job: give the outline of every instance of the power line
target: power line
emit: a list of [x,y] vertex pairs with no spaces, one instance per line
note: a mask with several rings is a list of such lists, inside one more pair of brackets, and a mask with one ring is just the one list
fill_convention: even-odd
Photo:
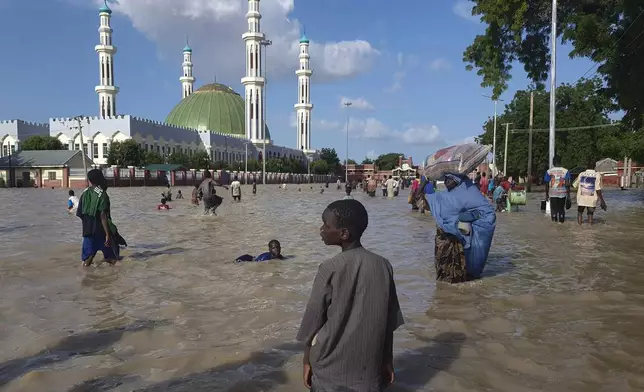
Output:
[[[611,127],[621,125],[621,122],[616,122],[616,123],[588,126],[584,126],[564,128],[556,128],[555,131],[567,131],[582,130],[600,128]],[[516,129],[510,131],[513,133],[520,133],[529,132],[529,129]],[[549,128],[544,128],[540,129],[532,129],[533,132],[544,132],[549,131]]]

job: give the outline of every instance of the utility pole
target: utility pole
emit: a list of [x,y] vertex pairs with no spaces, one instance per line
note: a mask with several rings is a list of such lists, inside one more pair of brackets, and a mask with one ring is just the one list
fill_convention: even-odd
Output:
[[[89,185],[87,174],[86,156],[84,148],[84,142],[82,130],[83,126],[82,127],[82,122],[83,116],[81,115],[74,118],[77,122],[77,128],[79,132],[80,140],[80,148],[83,158],[83,168],[85,173],[86,183],[87,188]],[[88,147],[88,152],[89,150],[89,145]]]
[[494,101],[494,118],[493,122],[494,126],[493,133],[493,152],[492,163],[494,166],[494,170],[498,172],[498,168],[496,166],[496,145],[497,123],[497,107],[498,101],[504,101],[501,99],[495,98],[491,96],[483,94],[484,97],[491,99]]
[[505,140],[504,145],[505,143],[504,150],[504,166],[503,175],[507,177],[507,161],[508,147],[509,127],[512,123],[505,123],[506,129],[505,136]]
[[532,178],[532,153],[533,131],[533,125],[534,103],[534,92],[531,92],[530,97],[530,103],[529,126],[528,161],[528,165],[527,180],[528,178],[527,187],[527,192],[531,192]]
[[350,124],[349,110],[348,110],[352,104],[352,102],[345,102],[344,105],[347,110],[346,132],[346,146],[345,167],[345,183],[349,184],[348,183],[348,168],[349,136],[349,122]]
[[550,37],[551,45],[550,70],[550,91],[549,136],[549,168],[553,168],[553,162],[555,154],[555,137],[556,115],[556,57],[557,35],[557,0],[552,0],[552,10],[551,39]]

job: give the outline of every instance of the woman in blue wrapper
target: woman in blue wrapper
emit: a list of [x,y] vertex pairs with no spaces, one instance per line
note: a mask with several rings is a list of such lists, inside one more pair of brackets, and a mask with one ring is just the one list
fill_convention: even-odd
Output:
[[281,244],[276,240],[271,240],[268,244],[269,251],[261,254],[257,257],[247,254],[240,256],[236,259],[236,262],[259,262],[266,261],[274,259],[285,259],[281,254]]
[[429,205],[437,224],[437,229],[435,243],[435,264],[437,275],[437,280],[455,283],[480,278],[486,263],[495,229],[496,217],[494,209],[487,199],[473,183],[470,179],[465,176],[449,174],[445,176],[446,192],[433,192],[427,195]]

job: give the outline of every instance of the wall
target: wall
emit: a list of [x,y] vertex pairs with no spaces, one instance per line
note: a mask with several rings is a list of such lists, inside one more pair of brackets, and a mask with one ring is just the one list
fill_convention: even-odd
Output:
[[[53,187],[57,188],[66,187],[63,183],[64,169],[62,168],[41,168],[42,176],[41,186],[44,188],[49,188]],[[55,180],[49,180],[50,172],[55,176]]]
[[12,150],[12,146],[17,151],[21,142],[32,136],[39,135],[45,136],[49,135],[49,124],[34,123],[18,120],[10,120],[8,121],[0,121],[0,157],[5,156]]

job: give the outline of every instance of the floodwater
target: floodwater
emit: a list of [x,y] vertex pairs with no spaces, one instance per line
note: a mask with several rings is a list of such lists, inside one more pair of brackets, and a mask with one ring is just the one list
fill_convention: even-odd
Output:
[[[332,187],[320,195],[318,186],[298,192],[296,184],[284,191],[271,184],[254,196],[245,188],[242,202],[234,205],[227,196],[218,216],[203,216],[189,202],[190,188],[182,189],[188,200],[170,202],[172,211],[156,212],[161,188],[110,188],[114,220],[131,246],[123,252],[124,260],[115,267],[79,268],[80,221],[65,212],[66,191],[34,189],[0,190],[4,207],[0,221],[0,391],[301,391],[301,350],[294,340],[318,264],[339,250],[324,246],[319,237],[320,215],[325,205],[343,195]],[[356,195],[367,206],[371,222],[364,239],[365,246],[392,260],[399,296],[406,323],[395,335],[396,392],[417,391],[585,391],[644,391],[644,273],[644,192],[632,191],[605,191],[610,211],[598,213],[598,225],[579,227],[571,220],[563,225],[552,224],[538,209],[537,195],[520,213],[500,214],[494,244],[483,280],[459,285],[435,284],[433,264],[433,219],[410,212],[405,191],[394,200]],[[239,254],[263,252],[273,237],[281,241],[286,261],[239,265],[230,262]]]

